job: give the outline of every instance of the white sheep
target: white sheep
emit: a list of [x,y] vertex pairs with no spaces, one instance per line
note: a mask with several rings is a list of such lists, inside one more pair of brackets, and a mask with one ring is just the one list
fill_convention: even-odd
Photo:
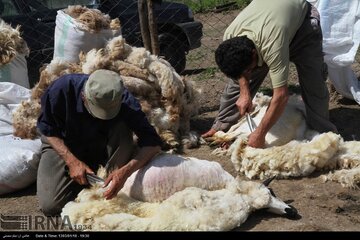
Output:
[[[291,95],[289,100],[281,117],[269,131],[265,139],[265,146],[267,147],[284,145],[290,141],[295,139],[299,140],[310,139],[318,133],[311,130],[307,127],[305,120],[305,109],[302,101],[300,97],[296,95]],[[219,131],[215,133],[213,137],[208,138],[207,140],[212,141],[212,144],[218,144],[224,142],[230,142],[234,141],[238,138],[246,139],[250,132],[245,116],[239,120],[239,122],[231,127],[227,132]],[[252,117],[256,125],[259,125],[266,111],[271,99],[272,98],[261,93],[257,93],[254,98],[253,103],[255,109],[251,114]],[[213,153],[222,152],[218,150]]]
[[116,197],[110,200],[105,200],[102,195],[104,189],[100,187],[85,189],[80,193],[75,201],[67,203],[63,209],[61,215],[69,217],[72,224],[92,226],[92,230],[143,231],[187,231],[230,230],[241,225],[254,210],[268,207],[271,212],[292,217],[298,216],[296,210],[271,194],[270,190],[263,184],[251,181],[242,181],[233,177],[221,167],[219,163],[193,158],[189,158],[168,154],[159,154],[147,166],[131,175],[126,182],[123,188]]
[[[341,136],[331,132],[320,134],[308,128],[305,121],[302,101],[297,96],[292,96],[283,114],[279,120],[270,130],[266,137],[266,148],[262,149],[251,148],[247,146],[247,137],[250,131],[244,119],[241,119],[237,125],[232,128],[226,133],[222,132],[215,134],[214,142],[228,141],[236,138],[236,141],[232,144],[228,150],[215,150],[213,154],[226,154],[231,155],[231,160],[239,174],[243,174],[250,179],[258,178],[262,179],[273,176],[281,178],[291,177],[306,176],[317,170],[326,170],[349,169],[347,170],[338,171],[323,177],[326,180],[340,181],[343,186],[356,187],[360,182],[359,170],[357,170],[360,166],[360,141],[355,141],[345,142]],[[257,109],[254,115],[254,120],[258,124],[266,111],[269,98],[258,94],[253,102],[257,103],[261,102],[266,104],[256,104],[261,107]]]

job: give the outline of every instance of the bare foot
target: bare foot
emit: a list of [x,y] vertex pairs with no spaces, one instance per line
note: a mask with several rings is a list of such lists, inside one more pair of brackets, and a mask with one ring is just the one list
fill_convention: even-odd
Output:
[[205,138],[212,137],[217,131],[216,130],[211,128],[210,130],[200,136],[203,138]]

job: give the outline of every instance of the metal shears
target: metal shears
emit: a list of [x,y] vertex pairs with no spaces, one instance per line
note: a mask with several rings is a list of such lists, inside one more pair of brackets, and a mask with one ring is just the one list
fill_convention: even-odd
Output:
[[252,118],[249,113],[245,113],[245,115],[249,129],[250,129],[250,132],[253,132],[256,128],[257,126],[255,122]]

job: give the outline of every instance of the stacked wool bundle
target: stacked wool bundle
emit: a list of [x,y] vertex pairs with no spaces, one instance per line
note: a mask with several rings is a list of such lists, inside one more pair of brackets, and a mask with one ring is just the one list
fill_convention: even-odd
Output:
[[11,26],[0,19],[0,66],[4,65],[10,62],[14,59],[17,54],[29,55],[29,50],[27,45],[23,38],[21,37],[20,30],[20,26],[15,27],[17,28],[12,28]]
[[[251,179],[258,178],[262,179],[273,176],[281,178],[292,177],[307,176],[317,170],[330,170],[343,169],[322,177],[326,180],[331,180],[339,182],[344,186],[349,187],[358,187],[360,183],[360,141],[344,141],[340,135],[330,132],[320,134],[308,129],[305,122],[304,112],[299,110],[303,109],[301,101],[296,97],[292,97],[279,121],[272,127],[267,135],[266,140],[267,146],[263,149],[258,149],[247,146],[247,137],[250,132],[246,123],[242,120],[232,129],[225,133],[220,133],[221,138],[216,140],[218,141],[237,138],[236,140],[225,153],[232,156],[231,160],[239,174],[243,174]],[[255,122],[259,123],[267,108],[267,104],[264,104],[258,111],[258,115],[254,118]],[[224,153],[224,150],[215,150],[215,154]],[[261,101],[255,98],[255,102]],[[256,96],[262,98],[264,96]]]
[[116,197],[110,200],[105,200],[102,195],[105,190],[100,187],[85,189],[79,194],[76,200],[65,205],[60,215],[69,217],[72,224],[78,224],[90,226],[95,230],[140,231],[187,231],[230,230],[242,224],[253,210],[264,208],[274,208],[278,214],[284,214],[288,205],[271,195],[269,189],[262,184],[254,182],[236,180],[217,163],[193,158],[184,158],[180,156],[165,154],[160,154],[143,169],[134,173],[130,177]]
[[[87,53],[80,53],[80,63],[71,63],[65,62],[59,59],[54,59],[41,73],[40,80],[32,90],[32,98],[28,101],[33,102],[31,111],[35,116],[39,116],[40,110],[37,105],[41,96],[48,85],[62,75],[68,73],[84,73],[89,74],[98,69],[108,69],[119,73],[122,77],[125,85],[133,95],[138,98],[143,110],[159,134],[172,150],[176,148],[180,145],[179,136],[189,135],[190,131],[190,118],[196,114],[198,109],[197,101],[199,92],[194,87],[192,82],[187,81],[178,74],[176,72],[167,61],[150,54],[145,48],[132,47],[126,43],[121,35],[110,40],[104,48],[98,49],[93,49]],[[20,108],[14,115],[15,122],[14,126],[15,130],[15,136],[35,138],[35,125],[30,125],[27,123],[29,116],[22,114],[28,110]],[[198,137],[193,140],[198,142]],[[26,132],[31,134],[23,135]]]

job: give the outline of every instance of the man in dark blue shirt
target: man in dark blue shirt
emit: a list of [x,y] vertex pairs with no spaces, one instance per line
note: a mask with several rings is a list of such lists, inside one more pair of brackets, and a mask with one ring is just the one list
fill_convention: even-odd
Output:
[[[87,185],[86,173],[93,173],[101,165],[109,165],[109,170],[113,170],[105,181],[104,186],[110,186],[103,195],[107,199],[113,198],[123,186],[128,177],[134,172],[142,167],[154,157],[161,149],[162,142],[155,130],[149,123],[138,102],[127,90],[123,85],[121,78],[117,73],[107,70],[97,70],[89,76],[85,74],[71,74],[62,76],[49,86],[41,99],[41,114],[38,120],[37,127],[41,134],[42,146],[42,154],[38,170],[37,187],[37,193],[42,211],[47,215],[54,215],[59,214],[66,203],[74,199],[79,192]],[[134,157],[133,132],[137,137],[137,144],[139,148]]]

